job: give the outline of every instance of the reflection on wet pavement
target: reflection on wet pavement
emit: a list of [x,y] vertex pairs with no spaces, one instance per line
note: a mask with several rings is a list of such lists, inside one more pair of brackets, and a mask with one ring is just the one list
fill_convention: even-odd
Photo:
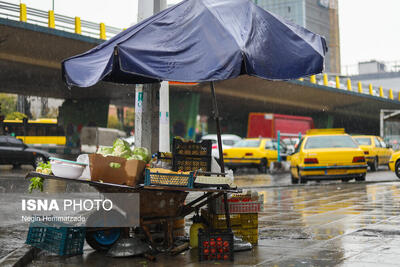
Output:
[[[370,184],[354,183],[340,184],[262,189],[256,189],[259,193],[264,194],[264,211],[259,214],[259,245],[252,251],[235,253],[235,265],[290,266],[363,266],[375,265],[384,266],[397,265],[399,260],[400,231],[396,228],[400,221],[400,183],[391,183]],[[175,257],[165,256],[159,256],[157,263],[151,263],[139,257],[124,259],[112,259],[96,252],[87,247],[85,255],[61,260],[65,264],[75,264],[85,266],[95,266],[100,262],[106,266],[132,266],[145,264],[149,266],[207,266],[211,263],[198,263],[195,250],[185,252]],[[46,257],[43,257],[30,266],[42,266]],[[53,258],[54,263],[60,263],[59,258]],[[221,263],[220,265],[232,265],[232,263]]]
[[[264,196],[264,209],[259,215],[259,244],[251,251],[235,253],[235,265],[288,266],[398,266],[400,247],[400,231],[397,227],[400,223],[400,184],[396,180],[392,182],[371,184],[363,183],[351,183],[332,182],[309,186],[291,186],[267,188],[252,188]],[[156,263],[149,262],[141,257],[116,259],[107,257],[94,251],[86,245],[84,255],[66,258],[40,256],[30,266],[150,266],[208,266],[216,263],[197,263],[197,250],[187,251],[174,257],[163,255],[159,256]],[[278,185],[282,181],[288,180],[287,175],[251,175],[236,180],[237,184],[241,183],[245,186],[256,185],[264,185],[269,180],[271,185]],[[65,184],[48,184],[46,189],[58,191],[65,189]],[[375,176],[391,177],[392,173],[386,172],[377,172]],[[232,265],[232,263],[218,263],[219,266]]]

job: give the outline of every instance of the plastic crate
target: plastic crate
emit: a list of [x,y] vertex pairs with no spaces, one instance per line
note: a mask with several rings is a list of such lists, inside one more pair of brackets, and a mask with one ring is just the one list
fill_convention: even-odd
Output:
[[211,147],[212,143],[211,140],[204,140],[200,143],[196,143],[192,141],[185,142],[179,139],[173,139],[173,148],[172,169],[175,171],[181,170],[184,171],[192,171],[201,170],[207,172],[211,172]]
[[242,229],[233,229],[233,232],[235,236],[240,237],[244,240],[252,244],[253,245],[257,245],[258,243],[258,228],[246,229],[240,228]]
[[219,260],[224,261],[234,261],[234,251],[233,232],[204,232],[199,229],[198,238],[199,241],[198,248],[199,261]]
[[211,148],[212,144],[211,140],[204,140],[200,143],[196,143],[192,141],[183,141],[179,139],[174,138],[173,141],[173,155],[190,156],[203,156],[207,157],[211,156]]
[[[241,213],[237,213],[239,214],[230,214],[230,220],[232,229],[245,229],[258,228],[258,213],[251,213],[247,214]],[[201,214],[206,221],[209,225],[211,227],[214,229],[227,229],[225,215],[211,214],[206,210],[202,208],[201,213]]]
[[26,244],[55,253],[61,256],[70,255],[79,255],[83,253],[83,248],[85,237],[85,227],[71,227],[66,224],[59,222],[43,222],[35,221],[30,224],[26,242]]
[[258,213],[242,213],[241,215],[240,213],[241,223],[242,228],[258,228]]
[[209,158],[198,157],[180,156],[174,156],[173,161],[173,170],[176,171],[180,170],[183,171],[193,171],[200,170],[206,172],[212,171],[211,170],[211,157]]
[[[263,202],[262,200],[256,201],[246,201],[230,202],[228,198],[228,203],[229,211],[231,214],[240,213],[257,213],[263,210]],[[213,207],[216,214],[225,214],[225,207],[224,203],[223,198],[218,198],[214,202]]]
[[168,173],[154,172],[150,172],[150,170],[146,168],[145,173],[145,180],[144,185],[156,185],[171,186],[175,186],[193,188],[194,176],[194,172],[190,172],[190,174]]

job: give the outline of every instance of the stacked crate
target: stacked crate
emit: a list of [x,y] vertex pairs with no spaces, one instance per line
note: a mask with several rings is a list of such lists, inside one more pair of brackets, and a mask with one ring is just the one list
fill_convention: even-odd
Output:
[[200,143],[196,143],[192,141],[183,141],[179,139],[173,139],[172,167],[172,171],[195,171],[200,170],[204,172],[211,172],[211,154],[212,146],[211,140],[204,140]]
[[[258,213],[231,213],[230,216],[231,227],[233,232],[236,236],[240,237],[244,240],[249,242],[255,246],[258,242]],[[208,223],[210,228],[218,230],[224,230],[227,228],[226,223],[226,218],[224,214],[215,214],[210,212],[206,209],[202,209],[201,214]]]

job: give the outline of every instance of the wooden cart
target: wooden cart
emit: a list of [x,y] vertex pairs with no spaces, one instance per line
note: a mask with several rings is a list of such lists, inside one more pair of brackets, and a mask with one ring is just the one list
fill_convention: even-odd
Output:
[[[134,187],[122,185],[85,180],[72,179],[43,174],[35,172],[29,172],[25,178],[40,177],[46,180],[48,179],[87,184],[93,187],[101,193],[140,193],[140,225],[149,241],[153,244],[153,240],[149,228],[150,224],[164,224],[166,245],[171,249],[173,245],[173,222],[186,216],[193,212],[198,210],[216,198],[223,196],[225,200],[224,203],[227,203],[227,193],[240,193],[242,190],[234,189],[204,188],[193,188],[166,186],[149,186],[139,185]],[[119,240],[120,237],[130,232],[120,228],[88,228],[86,240],[95,250],[106,250]],[[160,209],[152,203],[158,203],[162,197],[173,198],[176,203],[173,208],[167,209]],[[185,203],[186,196],[190,192],[202,192],[205,193],[188,203]],[[227,204],[225,210],[227,229],[231,232],[230,216]]]

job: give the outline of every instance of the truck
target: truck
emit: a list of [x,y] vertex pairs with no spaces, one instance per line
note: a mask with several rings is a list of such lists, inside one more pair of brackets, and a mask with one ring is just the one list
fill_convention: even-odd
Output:
[[267,138],[277,138],[277,132],[280,131],[280,136],[282,139],[293,138],[299,137],[300,132],[303,136],[307,130],[314,128],[313,118],[309,117],[278,114],[268,113],[255,113],[251,112],[253,113],[249,113],[248,122],[248,126],[247,137],[250,138],[266,137]]

